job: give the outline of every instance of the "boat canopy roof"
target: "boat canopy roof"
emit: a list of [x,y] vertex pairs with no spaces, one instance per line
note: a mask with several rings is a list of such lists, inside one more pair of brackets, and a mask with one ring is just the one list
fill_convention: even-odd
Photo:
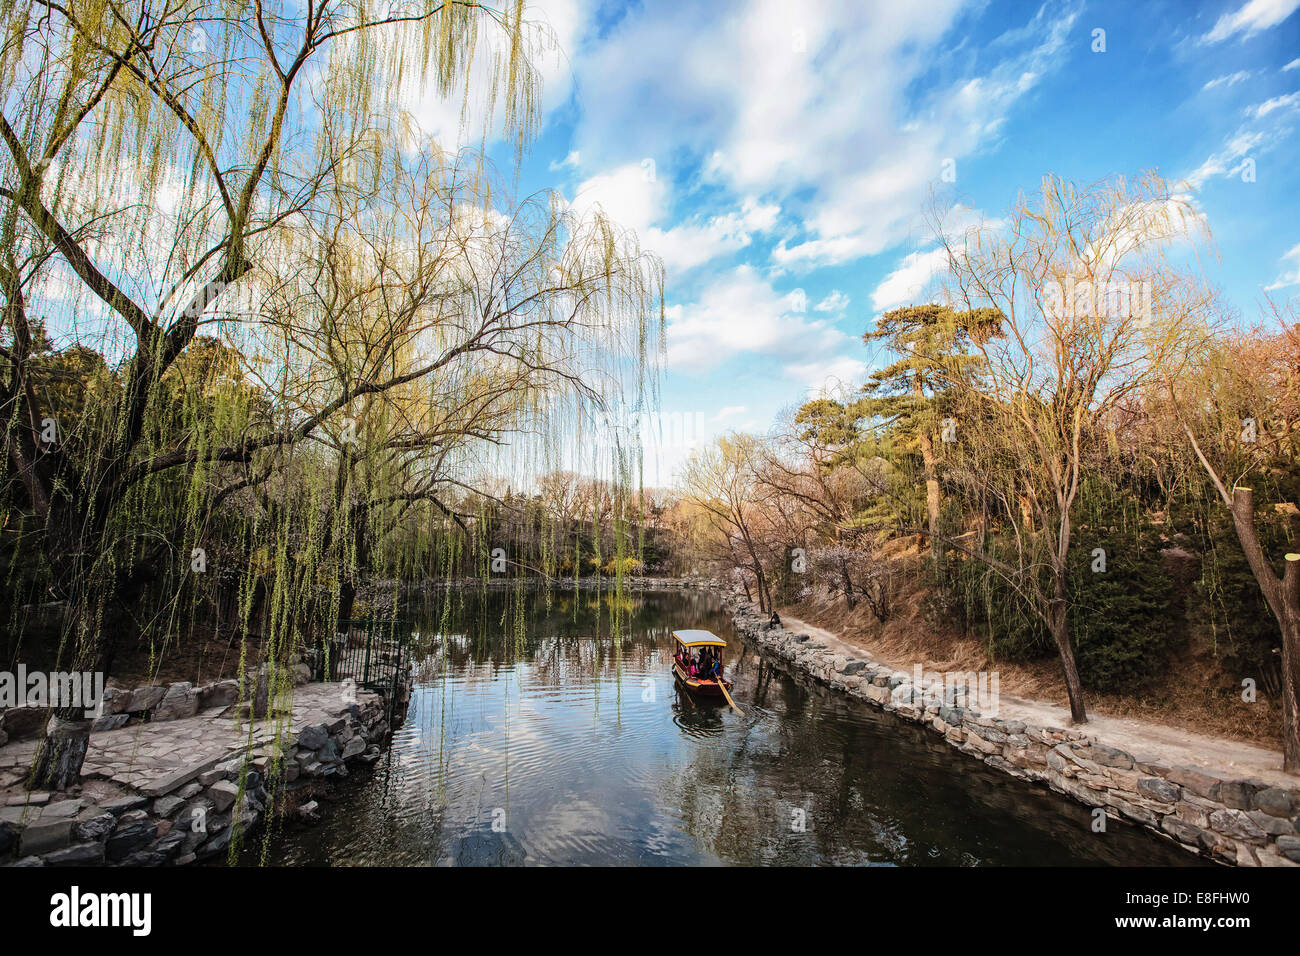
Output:
[[704,646],[711,646],[726,647],[726,642],[708,630],[698,629],[675,630],[672,637],[685,647]]

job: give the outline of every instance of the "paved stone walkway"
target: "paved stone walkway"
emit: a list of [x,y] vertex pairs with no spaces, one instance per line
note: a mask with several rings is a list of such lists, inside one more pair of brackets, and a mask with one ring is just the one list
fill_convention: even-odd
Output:
[[[278,736],[287,750],[305,728],[339,719],[348,709],[345,685],[317,683],[297,687],[293,695],[292,718],[286,715],[253,721],[251,726],[235,717],[238,705],[172,721],[154,722],[92,733],[82,775],[84,781],[106,780],[155,798],[169,793],[216,766],[251,750],[254,757],[271,754]],[[39,739],[13,741],[0,748],[0,805],[21,803],[31,799],[20,786],[32,764]]]

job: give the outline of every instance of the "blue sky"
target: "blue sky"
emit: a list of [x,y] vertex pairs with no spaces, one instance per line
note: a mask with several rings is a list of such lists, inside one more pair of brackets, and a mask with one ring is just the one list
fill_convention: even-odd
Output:
[[[669,310],[667,369],[661,400],[671,433],[647,463],[646,482],[665,485],[691,444],[733,427],[766,432],[778,412],[821,388],[859,381],[872,362],[859,337],[881,311],[921,297],[936,260],[922,215],[931,198],[974,216],[996,217],[1049,171],[1082,182],[1149,169],[1190,184],[1221,256],[1210,275],[1247,319],[1256,317],[1265,293],[1286,299],[1300,292],[1300,0],[1008,3],[925,0],[921,2],[614,2],[547,0],[528,9],[553,27],[559,53],[543,59],[545,124],[518,174],[522,191],[556,187],[582,209],[598,203],[666,261]],[[458,122],[447,104],[426,104],[425,127],[449,129]],[[514,167],[508,147],[492,147],[503,167]]]

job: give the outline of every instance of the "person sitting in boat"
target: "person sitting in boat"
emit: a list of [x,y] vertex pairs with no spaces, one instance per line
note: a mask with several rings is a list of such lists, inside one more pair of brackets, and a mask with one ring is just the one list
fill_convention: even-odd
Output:
[[720,683],[722,679],[722,665],[719,657],[713,656],[710,660],[708,669],[705,676]]
[[704,679],[710,679],[716,665],[716,657],[714,653],[711,649],[706,649],[702,655],[700,674]]

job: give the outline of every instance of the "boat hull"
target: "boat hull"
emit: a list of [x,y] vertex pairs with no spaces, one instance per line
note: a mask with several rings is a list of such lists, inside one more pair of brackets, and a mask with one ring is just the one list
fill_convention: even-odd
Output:
[[[714,680],[703,681],[689,675],[682,669],[680,665],[674,664],[673,669],[677,682],[689,692],[698,696],[723,698],[722,690]],[[724,678],[722,682],[729,693],[733,685],[731,681]]]

